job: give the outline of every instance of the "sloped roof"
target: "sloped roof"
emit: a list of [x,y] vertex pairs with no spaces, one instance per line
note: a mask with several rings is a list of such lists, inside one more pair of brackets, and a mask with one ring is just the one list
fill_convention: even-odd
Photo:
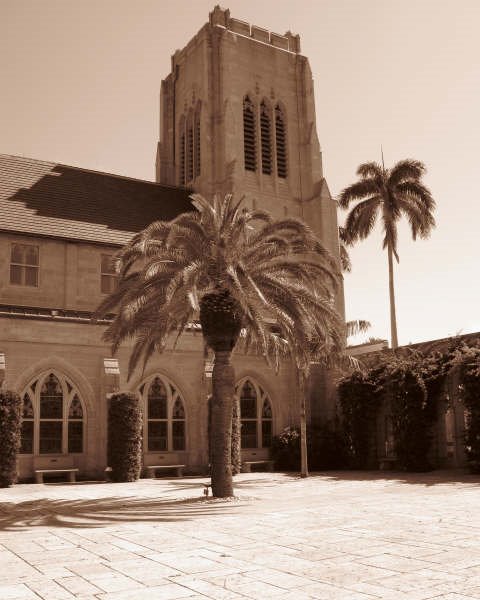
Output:
[[0,154],[0,230],[19,233],[116,245],[123,245],[136,233],[155,220],[170,220],[182,212],[193,210],[187,190],[135,179],[27,158]]

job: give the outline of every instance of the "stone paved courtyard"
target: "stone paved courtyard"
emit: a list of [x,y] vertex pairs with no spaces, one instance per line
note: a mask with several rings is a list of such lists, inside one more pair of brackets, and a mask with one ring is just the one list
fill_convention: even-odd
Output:
[[317,474],[303,481],[296,476],[274,473],[241,474],[235,478],[237,498],[229,502],[203,498],[203,478],[145,480],[128,484],[97,483],[22,485],[0,491],[0,600],[95,600],[246,599],[285,599],[367,600],[480,599],[480,477],[442,472],[415,474],[341,472]]

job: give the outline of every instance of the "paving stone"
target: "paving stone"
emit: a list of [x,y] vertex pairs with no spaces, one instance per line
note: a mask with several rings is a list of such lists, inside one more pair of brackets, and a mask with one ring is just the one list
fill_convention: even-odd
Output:
[[171,583],[165,585],[146,588],[145,587],[142,593],[137,590],[130,590],[96,595],[96,599],[101,600],[141,600],[144,598],[147,600],[175,600],[179,598],[191,598],[195,596],[195,592],[185,587]]
[[0,598],[3,600],[38,600],[39,596],[36,594],[25,585],[23,584],[13,584],[11,585],[0,585]]
[[102,591],[102,590],[85,579],[81,577],[75,576],[68,577],[64,577],[56,579],[57,583],[62,586],[76,596],[85,595],[93,595],[98,593]]

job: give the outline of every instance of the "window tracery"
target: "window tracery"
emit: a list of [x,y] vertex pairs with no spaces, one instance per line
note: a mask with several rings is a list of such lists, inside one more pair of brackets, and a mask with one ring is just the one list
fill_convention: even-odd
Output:
[[146,447],[149,452],[162,451],[180,451],[186,449],[186,419],[184,402],[179,392],[166,378],[156,375],[140,387],[140,391],[146,406]]
[[74,384],[61,374],[50,371],[35,378],[27,387],[22,394],[23,402],[23,420],[21,436],[21,454],[53,454],[82,453],[84,445],[84,410],[80,395]]
[[250,379],[246,379],[238,385],[236,393],[239,394],[240,404],[241,432],[241,444],[242,448],[267,448],[271,446],[273,429],[273,418],[271,401],[266,393],[257,383]]

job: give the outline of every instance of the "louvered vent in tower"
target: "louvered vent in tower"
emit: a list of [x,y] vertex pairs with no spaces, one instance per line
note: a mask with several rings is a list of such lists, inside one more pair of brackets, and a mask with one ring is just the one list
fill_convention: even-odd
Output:
[[195,114],[195,121],[194,144],[194,172],[195,178],[199,176],[201,171],[201,166],[200,143],[200,109],[198,108]]
[[277,174],[279,178],[287,178],[287,152],[285,118],[282,110],[278,104],[275,109],[275,124],[276,144]]
[[181,131],[180,135],[179,146],[180,159],[179,170],[179,185],[185,185],[185,132]]
[[268,106],[263,100],[260,106],[260,117],[261,139],[262,165],[262,173],[269,175],[272,173],[272,159],[271,136],[271,124],[270,111]]
[[245,169],[251,171],[256,171],[256,133],[254,108],[253,104],[248,96],[244,97],[243,110],[244,140],[244,157]]
[[189,119],[187,127],[187,183],[193,181],[193,171],[194,167],[193,158],[193,124],[191,119]]

